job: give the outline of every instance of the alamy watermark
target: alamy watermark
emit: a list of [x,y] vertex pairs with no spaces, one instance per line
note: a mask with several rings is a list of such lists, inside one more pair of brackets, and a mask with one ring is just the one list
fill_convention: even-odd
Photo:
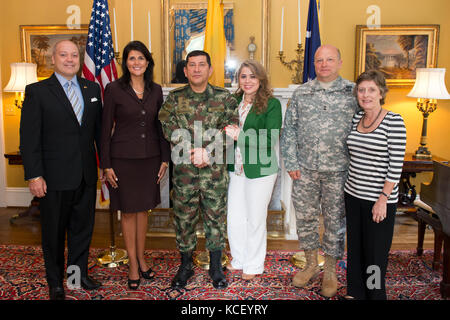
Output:
[[[214,128],[203,130],[203,126],[202,121],[194,121],[193,138],[190,130],[182,128],[174,130],[171,136],[172,147],[171,158],[175,165],[184,164],[191,164],[191,150],[197,148],[205,148],[208,152],[210,164],[235,164],[235,157],[234,140],[221,130]],[[246,164],[261,164],[270,166],[261,168],[261,174],[271,173],[277,164],[272,153],[279,139],[280,129],[262,129],[256,130],[252,128],[240,133],[237,142],[242,158]]]
[[381,24],[381,9],[379,6],[375,5],[371,5],[367,7],[366,12],[369,16],[366,21],[366,24],[369,29],[376,29],[380,28]]
[[369,290],[381,289],[381,270],[379,266],[375,265],[371,265],[367,267],[366,273],[371,275],[366,279],[366,285]]
[[67,267],[67,283],[66,281],[67,286],[70,290],[79,289],[81,288],[81,271],[79,266],[77,265],[71,265]]
[[80,29],[81,23],[81,10],[79,6],[77,5],[71,5],[67,7],[66,12],[66,13],[70,14],[66,21],[66,26],[67,24],[68,29]]

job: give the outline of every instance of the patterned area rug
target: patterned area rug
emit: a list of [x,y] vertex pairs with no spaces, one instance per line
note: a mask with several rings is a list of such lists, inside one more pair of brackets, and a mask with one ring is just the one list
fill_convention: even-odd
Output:
[[[91,291],[66,289],[66,298],[70,300],[325,300],[320,294],[321,277],[302,290],[293,286],[291,280],[297,269],[288,261],[293,252],[277,251],[269,251],[267,254],[264,274],[251,281],[242,280],[239,271],[226,271],[229,287],[225,290],[217,290],[213,288],[207,271],[195,267],[195,275],[189,282],[186,288],[181,290],[170,289],[171,280],[179,266],[179,255],[177,251],[167,250],[146,250],[146,257],[156,274],[154,281],[141,280],[141,285],[137,291],[130,291],[127,286],[127,265],[112,269],[104,268],[95,264],[95,258],[105,249],[90,249],[90,275],[104,284],[99,290]],[[36,246],[0,245],[0,300],[40,300],[49,299],[41,248]],[[415,255],[415,251],[392,251],[390,256],[386,282],[388,300],[440,300],[439,286],[442,273],[431,270],[432,251],[426,250],[420,259]],[[337,263],[339,286],[338,295],[346,295],[346,262],[345,258]]]

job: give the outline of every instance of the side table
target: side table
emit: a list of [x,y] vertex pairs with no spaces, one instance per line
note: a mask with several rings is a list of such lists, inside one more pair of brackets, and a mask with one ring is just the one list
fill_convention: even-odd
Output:
[[433,156],[432,159],[418,159],[414,158],[412,153],[406,153],[404,159],[403,168],[401,178],[399,185],[399,197],[398,208],[408,211],[414,207],[413,203],[416,198],[417,193],[414,185],[410,181],[411,177],[416,177],[416,173],[427,172],[433,172],[433,161],[448,163],[448,160],[441,158],[442,157]]

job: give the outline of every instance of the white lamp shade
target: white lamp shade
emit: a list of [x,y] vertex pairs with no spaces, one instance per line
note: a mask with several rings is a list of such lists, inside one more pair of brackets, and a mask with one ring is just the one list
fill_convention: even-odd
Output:
[[447,90],[445,84],[445,68],[416,68],[416,79],[415,84],[412,90],[408,93],[408,97],[418,98],[433,99],[450,99],[450,95]]
[[38,81],[37,76],[37,65],[32,63],[11,63],[11,76],[9,81],[7,85],[4,89],[5,92],[24,92],[26,85],[33,83]]

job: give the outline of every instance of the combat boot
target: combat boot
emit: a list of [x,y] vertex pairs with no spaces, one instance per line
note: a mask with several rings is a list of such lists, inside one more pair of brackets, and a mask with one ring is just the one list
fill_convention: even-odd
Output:
[[321,293],[323,296],[331,298],[332,297],[336,294],[337,290],[336,262],[337,262],[336,258],[332,257],[328,255],[325,255],[324,272]]
[[216,250],[218,251],[210,251],[210,263],[209,274],[211,278],[213,281],[213,287],[217,289],[225,289],[228,285],[226,278],[223,272],[222,264],[221,260],[222,256],[222,251],[220,250]]
[[305,265],[304,269],[296,273],[294,277],[292,282],[294,286],[302,288],[307,285],[310,280],[314,280],[320,273],[320,269],[318,265],[318,249],[313,250],[305,250],[306,265]]
[[192,252],[180,252],[181,254],[181,264],[177,273],[173,279],[171,285],[172,288],[177,289],[181,289],[185,287],[187,283],[188,279],[194,275],[192,257]]

